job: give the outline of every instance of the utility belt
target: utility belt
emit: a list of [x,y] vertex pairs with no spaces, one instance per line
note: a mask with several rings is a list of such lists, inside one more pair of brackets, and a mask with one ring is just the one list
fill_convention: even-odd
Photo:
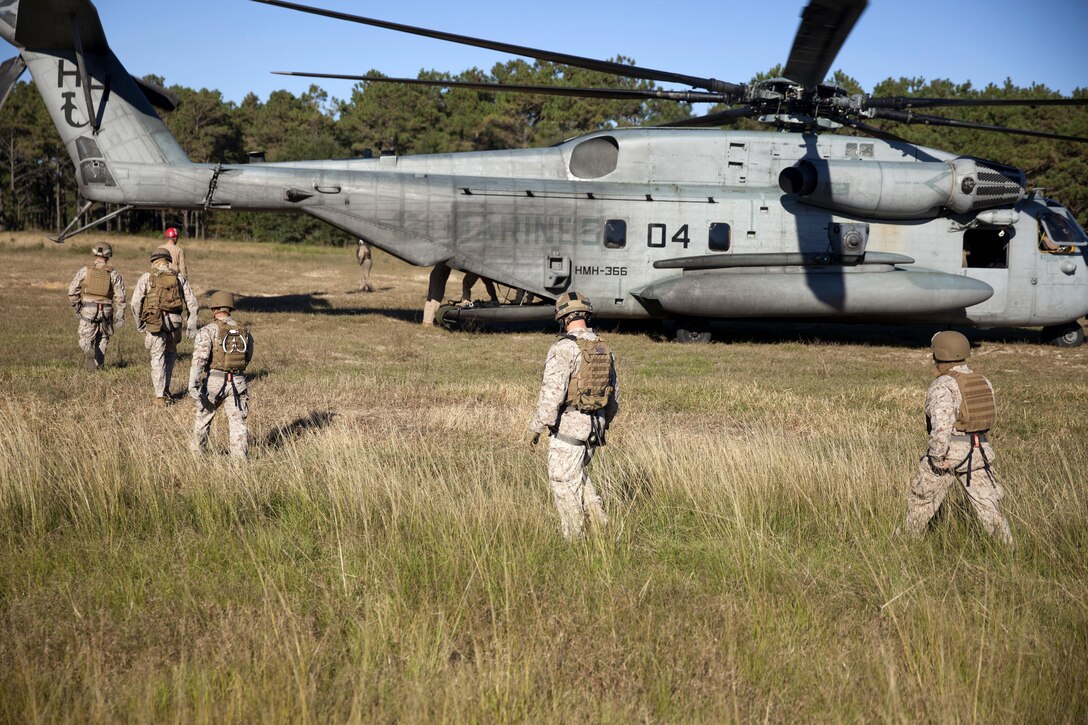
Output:
[[550,427],[550,433],[553,438],[572,446],[583,447],[590,445],[597,447],[606,445],[606,435],[607,425],[602,413],[586,414],[590,416],[591,429],[589,436],[586,440],[579,439],[560,433],[558,429],[558,425]]
[[990,462],[982,446],[984,443],[988,443],[988,430],[969,433],[955,433],[951,434],[951,440],[961,442],[968,442],[971,446],[966,457],[950,468],[955,473],[962,465],[967,464],[965,476],[965,487],[969,489],[971,482],[974,456],[976,451],[982,458],[984,470],[995,480]]
[[[235,372],[216,369],[213,368],[209,370],[204,382],[202,393],[202,398],[210,400],[213,405],[224,399],[228,391],[228,385],[230,392],[233,396],[237,408],[243,408],[241,398],[242,394],[238,389],[235,381],[236,377],[241,376],[242,381],[245,382],[244,374],[241,372]],[[219,389],[214,399],[208,399],[208,383],[213,377],[218,378],[224,378],[224,383]]]
[[[113,317],[113,309],[112,302],[103,302],[81,301],[77,313],[80,319],[89,323],[103,322]],[[90,318],[85,313],[90,310]]]

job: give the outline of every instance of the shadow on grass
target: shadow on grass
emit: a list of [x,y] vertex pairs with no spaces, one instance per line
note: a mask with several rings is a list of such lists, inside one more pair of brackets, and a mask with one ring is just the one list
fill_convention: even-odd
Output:
[[267,434],[264,441],[265,446],[275,449],[281,448],[290,441],[298,438],[308,432],[322,429],[329,426],[337,415],[334,411],[326,410],[322,411],[314,411],[289,423],[277,427]]

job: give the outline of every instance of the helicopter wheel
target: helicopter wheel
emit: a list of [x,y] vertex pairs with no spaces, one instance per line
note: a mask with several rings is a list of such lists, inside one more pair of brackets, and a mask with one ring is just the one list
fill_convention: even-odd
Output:
[[712,333],[708,325],[705,321],[697,319],[677,320],[674,334],[676,342],[683,344],[706,344],[710,342],[712,338]]
[[1073,348],[1078,347],[1084,343],[1085,337],[1085,331],[1078,322],[1072,322],[1064,325],[1052,326],[1043,328],[1040,334],[1043,342],[1059,347],[1066,348]]

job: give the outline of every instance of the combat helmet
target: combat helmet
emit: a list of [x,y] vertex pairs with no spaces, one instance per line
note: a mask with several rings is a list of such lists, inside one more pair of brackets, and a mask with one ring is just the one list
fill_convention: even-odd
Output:
[[108,242],[102,241],[96,244],[91,250],[91,255],[98,257],[110,258],[113,253],[112,247]]
[[570,315],[581,313],[583,317],[593,313],[593,309],[590,300],[583,295],[577,292],[567,292],[560,296],[556,301],[555,320],[560,321]]
[[158,259],[162,259],[168,261],[172,261],[172,256],[169,251],[169,250],[164,247],[158,247],[150,254],[150,261],[153,262]]
[[218,290],[211,295],[209,302],[209,307],[213,310],[225,309],[232,311],[236,308],[234,295],[230,292],[225,290]]
[[953,331],[943,331],[935,334],[931,341],[932,354],[935,361],[939,363],[962,362],[970,355],[970,344],[968,340],[963,334]]

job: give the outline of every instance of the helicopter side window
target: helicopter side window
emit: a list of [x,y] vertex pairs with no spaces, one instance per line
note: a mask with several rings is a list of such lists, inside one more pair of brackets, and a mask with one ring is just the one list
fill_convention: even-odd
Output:
[[620,249],[626,247],[627,226],[625,220],[607,220],[604,227],[604,246],[609,249]]
[[963,268],[995,268],[1004,269],[1008,267],[1008,248],[1009,236],[1003,229],[990,227],[981,227],[965,231],[963,238]]
[[1088,244],[1080,228],[1064,216],[1050,211],[1046,211],[1039,215],[1037,220],[1039,225],[1039,250],[1047,254],[1068,255],[1076,253],[1078,247],[1082,247]]
[[730,247],[730,226],[726,223],[710,223],[708,245],[709,249],[715,251],[728,251]]

